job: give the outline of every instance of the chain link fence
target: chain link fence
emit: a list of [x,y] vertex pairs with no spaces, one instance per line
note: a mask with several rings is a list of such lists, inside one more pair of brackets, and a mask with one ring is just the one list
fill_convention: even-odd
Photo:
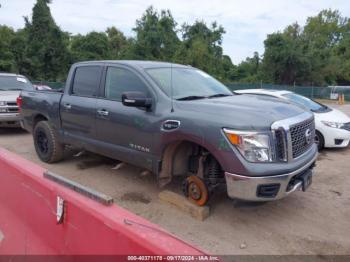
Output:
[[338,99],[338,96],[344,94],[346,101],[350,101],[350,86],[332,86],[326,87],[306,86],[302,86],[280,85],[270,84],[258,83],[254,84],[238,83],[225,83],[231,90],[248,89],[260,89],[285,90],[291,91],[310,98],[313,99],[334,99],[334,100]]

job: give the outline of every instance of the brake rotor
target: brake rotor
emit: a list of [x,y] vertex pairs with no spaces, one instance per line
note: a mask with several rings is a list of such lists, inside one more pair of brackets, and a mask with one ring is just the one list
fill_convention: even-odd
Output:
[[200,206],[202,206],[206,204],[208,200],[209,196],[208,190],[207,187],[202,179],[196,176],[189,176],[186,180],[186,195],[190,201]]

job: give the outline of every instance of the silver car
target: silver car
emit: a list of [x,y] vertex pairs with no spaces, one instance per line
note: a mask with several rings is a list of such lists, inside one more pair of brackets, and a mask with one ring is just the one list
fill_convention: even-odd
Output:
[[30,81],[25,77],[21,75],[5,73],[0,73],[0,128],[5,127],[20,127],[20,116],[18,107],[17,102],[17,98],[19,97],[21,90],[34,90],[34,89]]

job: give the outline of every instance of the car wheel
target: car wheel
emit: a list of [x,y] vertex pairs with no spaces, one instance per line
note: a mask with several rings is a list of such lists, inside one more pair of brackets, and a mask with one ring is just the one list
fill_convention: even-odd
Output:
[[58,137],[56,131],[52,127],[47,121],[41,121],[37,123],[34,129],[33,134],[35,149],[37,154],[42,161],[48,163],[52,163],[60,161],[63,157],[64,151],[64,145],[59,142]]
[[318,148],[319,151],[323,149],[324,147],[324,139],[322,134],[318,131],[316,131],[315,138],[315,143],[317,144]]

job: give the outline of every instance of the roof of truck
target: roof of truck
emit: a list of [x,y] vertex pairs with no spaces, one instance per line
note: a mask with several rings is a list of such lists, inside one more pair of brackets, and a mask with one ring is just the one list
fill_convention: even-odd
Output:
[[170,67],[185,67],[187,68],[192,66],[187,65],[189,66],[174,63],[157,61],[151,61],[133,60],[104,60],[100,61],[87,61],[75,63],[78,65],[83,64],[102,64],[109,63],[122,64],[131,66],[135,66],[143,68],[151,68]]

